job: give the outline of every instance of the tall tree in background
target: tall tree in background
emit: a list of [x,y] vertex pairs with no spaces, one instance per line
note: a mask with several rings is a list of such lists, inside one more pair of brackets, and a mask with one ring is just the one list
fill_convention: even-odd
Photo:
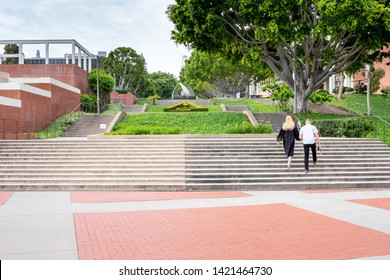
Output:
[[[4,54],[18,54],[19,52],[19,46],[16,44],[6,44],[4,48]],[[6,58],[4,62],[2,63],[7,64],[18,64],[18,58]]]
[[292,0],[288,1],[272,0],[247,0],[243,1],[229,0],[176,0],[176,4],[169,6],[167,14],[176,27],[171,36],[177,43],[181,43],[193,49],[212,51],[239,56],[247,56],[255,62],[264,61],[282,81],[286,82],[292,90],[295,82],[297,89],[297,111],[303,112],[308,110],[307,103],[308,97],[315,89],[319,89],[330,76],[341,72],[362,69],[366,63],[370,64],[375,60],[380,60],[384,54],[380,52],[385,43],[390,42],[390,13],[389,0],[348,0],[340,2],[339,0]]
[[119,47],[110,52],[104,62],[104,70],[110,75],[114,78],[117,90],[126,91],[130,91],[136,95],[142,92],[143,88],[145,85],[145,81],[147,74],[146,64],[145,60],[142,55],[137,54],[136,51],[129,47]]
[[260,62],[255,64],[247,63],[243,60],[231,60],[217,53],[209,53],[196,50],[192,52],[191,56],[186,62],[180,73],[180,80],[189,85],[193,88],[195,92],[199,93],[207,97],[216,97],[221,98],[229,96],[231,97],[235,97],[237,93],[252,82],[265,79],[273,75],[272,71],[264,64]]
[[149,74],[149,77],[154,84],[155,84],[156,90],[156,94],[160,96],[163,99],[170,99],[173,91],[178,82],[174,76],[173,74],[168,73],[158,71],[160,72],[156,72]]

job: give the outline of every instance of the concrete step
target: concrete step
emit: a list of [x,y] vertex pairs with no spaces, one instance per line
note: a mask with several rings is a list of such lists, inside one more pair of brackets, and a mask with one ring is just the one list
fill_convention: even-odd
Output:
[[[108,127],[111,122],[115,116],[113,115],[83,115],[85,116],[80,116],[79,120],[72,125],[64,135],[64,137],[78,137],[91,135],[104,133],[106,128],[104,127]],[[106,125],[103,127],[100,125]]]
[[230,112],[243,112],[245,110],[249,110],[248,106],[234,105],[229,105],[227,106],[226,107],[227,111]]
[[259,123],[270,123],[271,126],[273,130],[273,132],[278,133],[282,125],[285,121],[286,115],[288,114],[284,113],[254,113],[253,115]]
[[344,189],[371,188],[389,188],[390,181],[385,181],[381,180],[377,181],[356,181],[352,180],[347,182],[345,181],[337,181],[329,182],[325,181],[309,182],[275,182],[271,183],[265,182],[266,183],[258,182],[249,182],[241,183],[237,182],[233,183],[186,183],[186,190],[193,191],[227,190],[231,191],[236,190],[245,191],[256,190],[313,190],[311,189],[320,190],[329,190],[333,189],[337,190]]
[[102,139],[69,141],[65,140],[51,141],[0,141],[0,190],[38,189],[75,190],[79,189],[102,190],[169,190],[262,189],[308,188],[359,187],[390,187],[390,150],[383,142],[373,139],[342,139],[326,138],[322,139],[324,157],[318,156],[318,164],[313,168],[312,163],[308,174],[303,173],[303,148],[298,142],[291,169],[287,170],[286,165],[287,161],[282,146],[275,145],[275,139],[243,136],[182,136],[138,137],[130,137],[126,139]]
[[133,105],[129,106],[124,106],[121,111],[128,113],[133,113],[131,114],[138,113],[142,113],[143,109],[143,105]]

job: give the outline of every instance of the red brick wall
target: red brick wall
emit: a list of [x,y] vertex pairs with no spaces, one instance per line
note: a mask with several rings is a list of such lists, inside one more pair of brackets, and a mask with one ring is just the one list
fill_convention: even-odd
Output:
[[0,67],[0,71],[9,73],[11,78],[22,77],[50,77],[80,89],[81,93],[89,93],[88,80],[88,73],[76,65],[70,64],[20,64],[8,65],[2,64]]
[[37,83],[31,84],[27,83],[28,85],[42,89],[48,91],[52,93],[50,105],[50,119],[54,120],[63,115],[71,111],[77,107],[80,103],[80,95],[74,92],[52,84],[44,83],[41,84]]
[[[374,62],[374,65],[373,65],[375,69],[381,68],[385,71],[385,75],[380,81],[380,88],[376,93],[380,94],[383,87],[390,86],[390,66],[386,64],[390,63],[390,59],[389,58],[385,58],[382,62]],[[356,81],[361,80],[362,83],[367,84],[366,79],[365,72],[363,69],[362,71],[355,74],[354,76],[354,80]],[[356,82],[353,84],[355,85],[358,83]],[[364,72],[364,76],[363,74]]]
[[110,102],[111,104],[116,103],[122,103],[127,106],[132,105],[134,105],[136,101],[136,97],[130,92],[129,92],[125,94],[119,94],[118,92],[114,91],[110,93]]
[[[0,105],[0,139],[14,139],[20,136],[16,136],[16,132],[22,133],[25,132],[39,131],[44,129],[53,121],[62,115],[71,111],[78,106],[80,99],[80,95],[57,86],[47,84],[43,84],[38,87],[40,88],[47,88],[51,93],[51,98],[20,90],[6,91],[0,91],[0,95],[3,96],[21,100],[22,104],[21,108],[14,107],[10,106]],[[4,136],[4,132],[6,132],[6,137]]]
[[[14,107],[10,106],[0,105],[0,139],[8,139],[21,138],[27,135],[17,135],[17,132],[35,131],[39,131],[45,128],[52,121],[76,108],[80,102],[80,95],[74,92],[53,84],[42,83],[40,84],[28,84],[31,86],[51,92],[51,98],[35,94],[21,90],[0,90],[0,96],[21,100],[22,104],[21,108]],[[0,71],[9,71],[11,77],[49,77],[78,88],[86,91],[87,81],[87,72],[74,65],[0,65]]]
[[50,85],[50,87],[49,91],[52,92],[51,105],[51,119],[53,120],[71,111],[77,107],[80,103],[80,95],[76,93],[57,86],[55,85]]

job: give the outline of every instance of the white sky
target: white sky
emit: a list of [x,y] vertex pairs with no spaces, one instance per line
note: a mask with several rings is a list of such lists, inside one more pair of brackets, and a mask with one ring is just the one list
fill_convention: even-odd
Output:
[[[108,53],[118,47],[131,47],[139,54],[143,54],[147,64],[148,72],[162,71],[171,73],[178,77],[182,63],[183,55],[189,56],[189,52],[183,45],[177,46],[170,38],[173,25],[165,14],[168,5],[175,4],[175,0],[42,0],[1,0],[0,13],[0,40],[51,39],[75,39],[89,51],[95,54],[99,51],[104,51]],[[42,57],[45,53],[44,45],[25,45],[22,52],[28,57],[35,57],[38,48]],[[50,57],[63,57],[66,52],[70,53],[72,48],[59,45],[50,45]],[[0,45],[0,53],[3,53],[4,45]]]

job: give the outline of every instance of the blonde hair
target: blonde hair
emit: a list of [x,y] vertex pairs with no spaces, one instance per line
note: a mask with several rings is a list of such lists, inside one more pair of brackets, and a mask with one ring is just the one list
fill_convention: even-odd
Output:
[[287,114],[285,122],[283,123],[282,128],[284,130],[293,130],[295,128],[295,124],[291,116]]

